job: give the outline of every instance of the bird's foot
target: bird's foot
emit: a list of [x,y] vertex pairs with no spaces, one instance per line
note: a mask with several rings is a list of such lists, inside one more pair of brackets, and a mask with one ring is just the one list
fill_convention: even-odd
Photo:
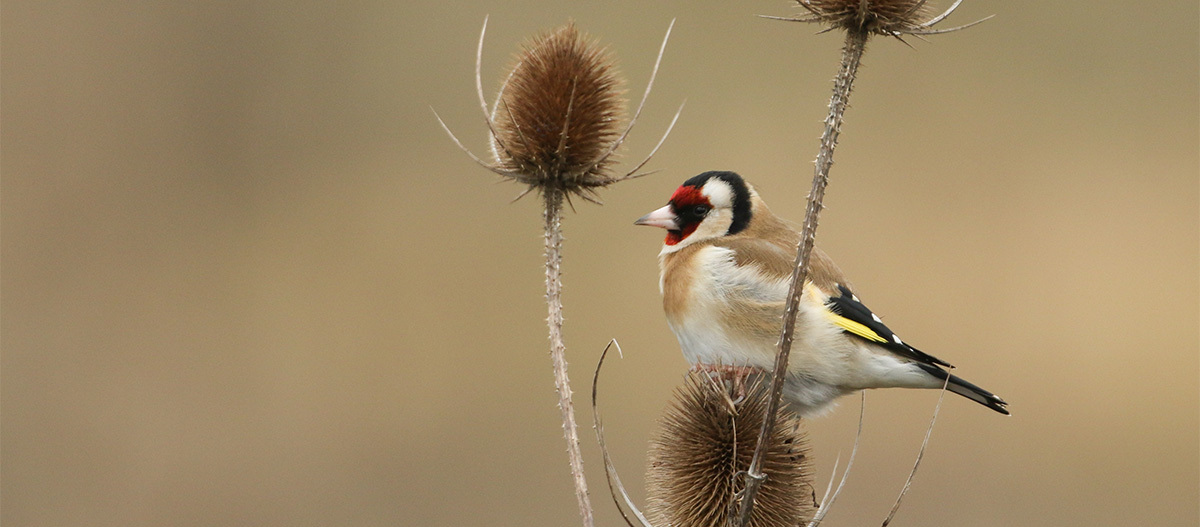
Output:
[[735,405],[740,403],[745,397],[748,391],[747,380],[750,375],[764,372],[759,368],[744,366],[737,366],[717,364],[694,364],[691,370],[708,374],[712,380],[722,383],[728,391]]

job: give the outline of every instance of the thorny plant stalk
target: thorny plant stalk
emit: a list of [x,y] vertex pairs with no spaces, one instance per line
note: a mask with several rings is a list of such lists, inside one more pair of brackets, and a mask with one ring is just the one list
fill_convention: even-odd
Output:
[[565,354],[565,344],[562,337],[563,313],[561,293],[562,232],[561,225],[564,195],[560,189],[547,188],[543,194],[544,200],[546,276],[546,296],[549,314],[547,320],[556,388],[559,398],[558,404],[563,422],[564,434],[567,440],[568,457],[576,491],[577,501],[584,526],[591,527],[594,522],[583,466],[583,460],[579,441]]
[[755,497],[765,478],[761,466],[768,439],[771,435],[775,420],[772,416],[778,411],[794,332],[797,310],[809,269],[809,261],[828,177],[846,106],[867,41],[872,34],[890,36],[904,42],[903,36],[911,35],[917,38],[960,30],[982,22],[988,18],[958,27],[945,29],[933,28],[957,9],[963,0],[957,0],[942,14],[923,20],[926,0],[798,0],[799,5],[810,13],[810,17],[782,18],[791,21],[824,23],[830,29],[844,29],[846,33],[840,70],[836,78],[818,154],[815,164],[813,181],[789,290],[773,373],[770,399],[753,460],[747,473],[746,487],[741,496],[740,526],[748,525],[754,505]]
[[[780,403],[795,326],[798,305],[809,270],[809,259],[813,246],[819,216],[842,120],[855,76],[869,35],[866,31],[848,31],[840,70],[836,78],[823,133],[797,254],[796,264],[792,274],[776,360],[773,372],[770,398],[768,402],[767,415],[772,416],[777,412]],[[765,478],[762,469],[763,455],[766,439],[772,436],[775,419],[769,418],[764,420],[755,455],[748,470],[746,486],[742,496],[740,525],[747,525],[752,512],[755,497]]]

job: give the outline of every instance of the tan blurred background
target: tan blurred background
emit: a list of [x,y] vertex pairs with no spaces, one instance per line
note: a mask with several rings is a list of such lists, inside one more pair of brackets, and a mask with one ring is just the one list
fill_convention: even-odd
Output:
[[[2,522],[5,526],[428,525],[577,525],[547,355],[537,203],[473,165],[437,128],[432,105],[476,152],[487,150],[473,90],[474,47],[484,15],[492,16],[483,69],[490,94],[521,39],[571,18],[614,47],[633,93],[641,94],[663,30],[678,16],[656,89],[624,159],[647,153],[681,101],[688,103],[676,130],[649,167],[663,172],[604,191],[605,207],[584,204],[566,218],[566,333],[582,422],[591,423],[585,397],[596,357],[608,338],[619,337],[626,354],[606,370],[601,393],[614,457],[640,499],[646,442],[686,366],[660,312],[655,259],[662,233],[632,226],[633,219],[661,205],[681,180],[708,169],[735,169],[756,183],[778,214],[799,220],[841,39],[808,26],[764,21],[753,14],[795,14],[788,1],[746,2],[31,2],[5,1],[2,11]],[[963,32],[905,45],[879,38],[870,46],[849,110],[818,239],[855,280],[861,296],[912,342],[958,365],[964,375],[1010,400],[1015,416],[1004,418],[959,398],[947,400],[921,470],[895,525],[1197,525],[1200,502],[1200,208],[1198,3],[970,1],[949,22],[996,19]],[[871,392],[857,467],[826,526],[873,525],[885,516],[921,444],[935,392]],[[832,416],[809,423],[821,486],[852,441],[858,405],[850,398]],[[598,523],[618,526],[590,430],[582,428]]]

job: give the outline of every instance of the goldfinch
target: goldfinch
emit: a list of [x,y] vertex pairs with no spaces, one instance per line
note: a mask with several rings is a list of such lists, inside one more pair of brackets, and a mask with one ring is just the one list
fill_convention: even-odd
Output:
[[[756,191],[736,173],[713,171],[687,179],[672,195],[667,205],[636,220],[635,224],[666,228],[666,240],[659,255],[661,291],[666,318],[690,364],[744,366],[771,369],[773,365],[799,233],[771,212]],[[838,397],[863,389],[892,387],[946,389],[1007,415],[1005,400],[946,371],[952,365],[906,344],[861,302],[834,262],[818,248],[814,248],[797,316],[796,328],[783,396],[793,409],[806,418],[826,412]]]

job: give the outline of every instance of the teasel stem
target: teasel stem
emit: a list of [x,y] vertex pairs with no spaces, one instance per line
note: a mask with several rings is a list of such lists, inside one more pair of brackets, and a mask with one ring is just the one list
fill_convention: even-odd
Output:
[[478,164],[502,178],[528,186],[513,201],[537,190],[543,201],[549,339],[556,386],[570,466],[584,527],[593,527],[594,519],[585,479],[562,334],[563,323],[561,285],[563,204],[571,205],[571,195],[599,205],[598,190],[624,180],[649,175],[639,171],[659,149],[678,118],[679,112],[653,150],[627,173],[621,176],[612,175],[614,155],[631,131],[650,94],[674,21],[668,28],[639,106],[622,131],[623,97],[622,78],[617,74],[611,54],[595,41],[580,33],[572,22],[529,40],[490,105],[485,98],[481,74],[484,38],[488,21],[485,17],[476,49],[475,72],[476,95],[487,129],[494,159],[488,162],[471,152],[434,111],[440,125],[459,148]]
[[574,411],[562,330],[564,319],[561,293],[562,231],[561,226],[564,196],[563,190],[553,186],[543,188],[546,268],[546,295],[548,307],[548,323],[551,357],[553,364],[555,383],[559,398],[558,404],[562,418],[564,435],[567,442],[567,451],[578,504],[584,527],[593,527],[593,514],[584,473],[582,456]]
[[844,113],[869,35],[867,30],[859,28],[847,29],[840,70],[836,78],[814,171],[814,175],[791,281],[771,384],[771,392],[756,449],[749,469],[741,503],[739,525],[744,526],[748,524],[754,505],[755,497],[766,476],[761,471],[768,440],[772,435],[781,399],[794,332],[798,306],[809,271],[809,259],[813,246],[823,199]]

